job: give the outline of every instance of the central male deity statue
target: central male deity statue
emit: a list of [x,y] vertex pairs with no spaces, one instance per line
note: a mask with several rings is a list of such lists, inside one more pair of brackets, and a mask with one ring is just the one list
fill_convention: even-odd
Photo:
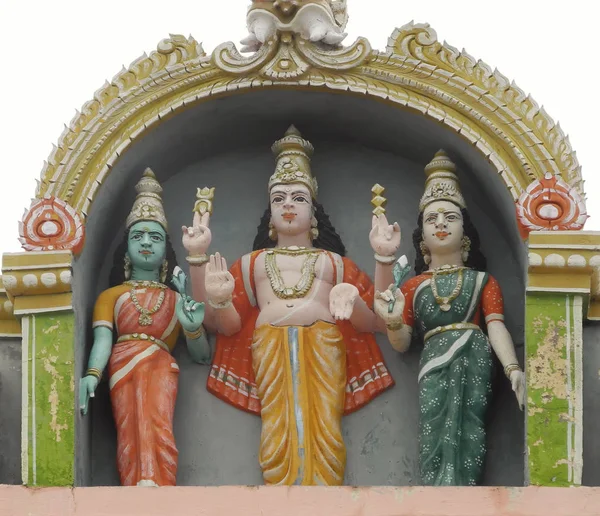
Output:
[[[207,301],[205,327],[217,333],[217,345],[207,387],[210,392],[233,406],[262,416],[262,427],[259,460],[266,484],[339,485],[343,484],[346,456],[341,425],[342,415],[357,410],[394,383],[372,333],[385,326],[372,310],[374,288],[369,278],[350,260],[343,257],[346,250],[317,199],[317,184],[309,169],[313,146],[292,126],[283,138],[272,146],[277,159],[276,170],[268,182],[269,205],[259,226],[253,252],[245,255],[228,270],[225,260],[218,253],[208,258],[206,253],[211,240],[208,215],[195,215],[193,228],[183,227],[183,242],[189,254],[190,272],[195,299]],[[381,225],[371,233],[371,243],[379,258],[376,268],[376,287],[385,289],[392,279],[393,255],[399,246],[400,234],[397,224],[392,226]]]

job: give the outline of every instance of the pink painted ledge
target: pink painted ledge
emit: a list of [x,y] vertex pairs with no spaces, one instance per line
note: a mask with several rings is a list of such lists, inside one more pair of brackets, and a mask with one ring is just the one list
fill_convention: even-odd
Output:
[[34,488],[0,485],[0,516],[107,516],[111,515],[144,516],[230,516],[237,513],[246,516],[475,516],[598,516],[600,512],[600,488],[546,488],[538,487],[516,488],[488,487],[475,488],[377,487],[364,488],[274,487],[197,487],[141,488],[102,487],[92,488]]

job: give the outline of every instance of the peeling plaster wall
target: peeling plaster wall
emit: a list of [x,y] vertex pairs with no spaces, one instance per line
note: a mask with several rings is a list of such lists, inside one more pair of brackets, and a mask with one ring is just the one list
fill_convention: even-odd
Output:
[[[403,232],[402,252],[413,262],[412,232],[415,226],[424,182],[423,165],[443,146],[459,161],[465,197],[480,233],[490,270],[503,288],[507,309],[507,322],[522,361],[524,298],[523,249],[514,228],[514,207],[500,179],[488,173],[488,166],[471,146],[423,118],[373,101],[323,93],[269,92],[253,96],[253,102],[239,98],[222,99],[198,106],[165,123],[123,156],[101,189],[88,219],[86,249],[76,265],[74,287],[77,300],[77,370],[83,372],[91,344],[89,320],[95,296],[106,286],[114,249],[122,239],[123,223],[134,199],[133,187],[147,165],[154,169],[165,190],[164,196],[171,237],[182,269],[188,270],[180,240],[180,226],[191,222],[196,186],[216,186],[212,252],[221,251],[230,263],[250,250],[258,223],[267,203],[266,183],[275,166],[269,148],[293,121],[316,148],[312,167],[320,186],[319,199],[345,243],[350,257],[372,276],[374,263],[369,244],[371,186],[377,181],[387,188],[389,219],[399,221]],[[205,386],[208,368],[192,363],[181,343],[174,351],[181,370],[174,429],[179,451],[178,485],[262,484],[257,460],[260,426],[260,419],[234,409],[207,393]],[[406,355],[395,354],[384,337],[377,338],[397,385],[366,407],[344,419],[344,435],[349,455],[345,483],[353,485],[413,485],[418,483],[417,442],[417,371],[420,346],[416,346]],[[497,394],[489,418],[489,450],[484,482],[489,485],[523,485],[524,422],[505,377],[499,374]],[[115,462],[116,440],[106,382],[102,382],[87,419],[79,417],[78,444],[78,485],[117,485]],[[483,169],[489,175],[482,182]]]
[[0,342],[0,484],[21,484],[21,394],[22,390],[21,381],[21,366],[22,362],[21,349],[21,340],[14,338],[8,339],[2,338]]

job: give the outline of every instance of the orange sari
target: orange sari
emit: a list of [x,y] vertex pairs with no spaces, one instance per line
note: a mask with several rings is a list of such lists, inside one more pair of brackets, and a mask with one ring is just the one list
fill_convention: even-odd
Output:
[[[111,328],[114,319],[119,338],[113,348],[108,366],[111,402],[117,430],[117,464],[122,486],[144,485],[153,486],[175,485],[177,468],[178,454],[173,433],[173,418],[177,392],[179,368],[170,353],[175,344],[180,327],[175,313],[176,293],[166,288],[164,301],[159,310],[151,316],[154,322],[149,326],[140,326],[139,314],[130,297],[131,286],[123,285],[103,292],[97,302],[94,314],[94,326],[105,326]],[[155,305],[160,294],[160,288],[136,288],[136,296],[141,306],[150,310]]]

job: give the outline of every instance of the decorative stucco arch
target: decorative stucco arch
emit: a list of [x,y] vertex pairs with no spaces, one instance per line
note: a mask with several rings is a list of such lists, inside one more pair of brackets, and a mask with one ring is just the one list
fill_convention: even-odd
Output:
[[[37,204],[47,204],[57,199],[73,208],[75,220],[57,227],[43,226],[34,220],[43,212],[35,202],[21,227],[21,241],[27,249],[42,249],[68,227],[74,236],[77,228],[82,227],[99,188],[121,155],[149,130],[194,104],[223,96],[271,88],[321,90],[383,99],[393,106],[418,112],[457,133],[473,145],[495,168],[518,206],[519,220],[526,229],[581,229],[586,218],[582,177],[579,164],[566,136],[539,105],[498,71],[447,44],[438,42],[435,31],[426,24],[415,24],[411,22],[393,33],[384,52],[374,51],[366,39],[360,37],[352,46],[333,50],[312,43],[293,33],[277,33],[250,57],[243,57],[232,43],[221,44],[208,56],[195,39],[174,34],[159,43],[157,50],[138,59],[98,90],[66,128],[44,166],[36,193]],[[551,190],[559,205],[545,206],[539,194]]]

